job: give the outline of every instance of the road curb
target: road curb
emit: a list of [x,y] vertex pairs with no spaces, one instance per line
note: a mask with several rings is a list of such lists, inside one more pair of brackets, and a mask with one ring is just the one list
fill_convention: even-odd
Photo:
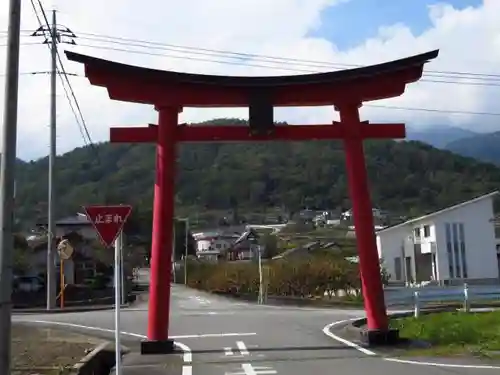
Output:
[[[107,310],[115,310],[115,305],[108,305],[106,306],[90,306],[74,307],[70,307],[63,309],[54,309],[50,310],[39,308],[41,309],[12,309],[13,314],[18,315],[29,315],[52,314],[77,313],[82,312],[100,311]],[[133,304],[125,304],[120,307],[125,309],[131,307]]]
[[[271,296],[267,296],[265,305],[274,306],[310,307],[315,308],[329,309],[333,308],[341,310],[357,310],[363,308],[363,304],[359,303],[339,302],[341,301],[333,302],[323,301],[311,299],[305,299],[294,297]],[[257,295],[237,294],[213,292],[191,288],[192,290],[205,293],[211,296],[221,297],[233,301],[241,301],[249,303],[257,303]]]
[[[346,325],[350,325],[355,321],[359,321],[363,319],[353,318],[355,319],[350,319],[338,321],[326,325],[323,329],[323,333],[330,338],[364,354],[369,357],[376,358],[378,357],[380,360],[392,363],[441,368],[450,368],[482,370],[493,370],[498,371],[500,367],[496,365],[466,364],[448,363],[419,360],[404,359],[386,356],[383,356],[379,353],[373,351],[354,341],[349,340],[335,334],[331,330],[335,328],[345,327]],[[392,315],[399,315],[399,313]]]
[[[115,348],[111,344],[111,342],[104,342],[98,345],[77,363],[73,367],[73,373],[80,375],[84,375],[105,374],[109,373],[115,364]],[[128,348],[122,345],[121,350],[121,356],[129,352]]]
[[[367,317],[348,321],[344,326],[345,331],[350,334],[356,337],[362,342],[365,342],[366,331],[364,327],[366,326],[367,322]],[[435,313],[446,312],[456,312],[458,308],[448,307],[440,307],[438,308],[431,308],[423,309],[419,312],[423,315],[427,315]],[[388,315],[388,319],[393,319],[402,318],[415,315],[413,311],[408,311],[406,312],[402,312],[392,313]],[[405,339],[400,339],[402,344]]]

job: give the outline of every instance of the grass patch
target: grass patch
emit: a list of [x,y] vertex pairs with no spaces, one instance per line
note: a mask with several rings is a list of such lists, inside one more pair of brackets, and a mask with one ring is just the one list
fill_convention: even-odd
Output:
[[451,355],[473,355],[478,356],[500,358],[500,311],[479,313],[447,312],[424,315],[418,318],[410,317],[392,320],[391,327],[399,329],[401,337],[422,341],[432,345],[427,349],[410,350],[410,355],[421,354],[442,356]]
[[103,340],[101,340],[78,334],[71,333],[63,330],[43,328],[14,324],[12,328],[12,375],[29,375],[33,374],[48,375],[65,375],[70,374],[72,366],[79,362],[86,354],[86,350],[92,349]]

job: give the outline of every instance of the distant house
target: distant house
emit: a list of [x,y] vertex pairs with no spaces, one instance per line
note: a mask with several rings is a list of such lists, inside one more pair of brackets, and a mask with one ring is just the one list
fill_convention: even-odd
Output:
[[216,258],[220,256],[225,256],[226,253],[237,239],[241,236],[236,233],[230,233],[222,231],[212,231],[210,232],[204,232],[194,233],[193,236],[196,242],[196,253],[199,258]]
[[[388,212],[384,210],[382,210],[378,208],[373,208],[372,211],[373,217],[376,219],[383,219],[387,217],[388,216]],[[344,220],[352,220],[353,218],[353,213],[352,209],[349,209],[341,214],[341,219]]]
[[[80,214],[55,221],[55,236],[57,240],[70,237],[69,239],[75,251],[71,259],[63,261],[65,281],[68,284],[82,283],[84,279],[94,276],[99,262],[96,258],[93,252],[92,243],[98,240],[98,235],[91,222],[87,218],[85,214]],[[31,263],[32,267],[30,272],[33,274],[45,274],[47,262],[47,237],[45,233],[46,223],[38,223],[39,230],[27,237],[27,242],[33,252]],[[60,261],[56,251],[55,255],[57,276],[59,275]],[[71,239],[71,238],[78,238],[78,242]],[[54,250],[56,247],[56,243],[54,243]]]
[[[228,251],[228,260],[247,260],[254,259],[258,250],[257,246],[258,246],[259,235],[257,233],[254,229],[250,228],[250,229],[245,231],[232,245]],[[260,250],[263,251],[263,249]]]
[[379,254],[390,277],[391,282],[419,283],[432,280],[449,284],[466,282],[471,283],[498,282],[500,269],[500,258],[495,245],[500,244],[495,234],[493,207],[493,199],[499,192],[493,192],[459,204],[377,231],[377,246]]

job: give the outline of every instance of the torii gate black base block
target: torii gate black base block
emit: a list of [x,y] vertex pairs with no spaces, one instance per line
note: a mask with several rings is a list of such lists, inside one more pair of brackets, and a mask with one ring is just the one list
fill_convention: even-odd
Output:
[[174,353],[175,349],[174,340],[154,341],[150,341],[146,340],[141,342],[141,355],[169,354]]
[[401,343],[401,339],[399,335],[399,330],[395,329],[390,329],[386,330],[363,330],[361,334],[361,341],[365,344],[370,347],[385,346],[393,346],[397,345]]

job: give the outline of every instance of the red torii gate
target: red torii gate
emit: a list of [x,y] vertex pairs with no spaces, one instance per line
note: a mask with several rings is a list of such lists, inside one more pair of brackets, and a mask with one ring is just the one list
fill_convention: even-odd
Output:
[[[93,85],[106,87],[111,99],[153,105],[159,113],[158,125],[130,128],[110,128],[110,142],[144,142],[157,144],[151,259],[151,275],[147,340],[142,343],[142,353],[167,353],[173,351],[173,342],[168,335],[169,322],[171,265],[176,145],[181,142],[270,141],[284,141],[342,139],[345,147],[347,172],[359,255],[359,262],[368,329],[365,338],[372,344],[389,343],[398,339],[398,332],[389,330],[375,238],[371,202],[364,159],[363,140],[368,138],[385,139],[405,138],[405,124],[370,124],[359,120],[359,109],[363,102],[401,96],[407,84],[418,81],[422,76],[424,64],[437,57],[439,50],[423,54],[372,66],[335,72],[292,76],[264,77],[246,77],[203,75],[154,70],[109,61],[66,51],[69,60],[84,64],[86,76]],[[249,107],[249,126],[179,126],[178,115],[184,107]],[[340,114],[340,122],[326,125],[312,125],[274,126],[273,108],[283,106],[319,106],[332,105]]]

